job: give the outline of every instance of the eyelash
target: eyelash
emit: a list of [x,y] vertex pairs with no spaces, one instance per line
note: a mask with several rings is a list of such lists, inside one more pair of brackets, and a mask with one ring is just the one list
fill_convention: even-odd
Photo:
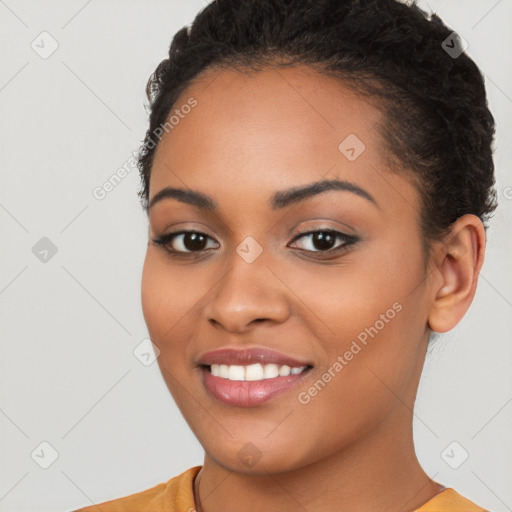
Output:
[[[309,253],[322,254],[329,256],[340,253],[360,240],[356,237],[331,229],[320,229],[318,230],[309,230],[299,231],[290,243],[293,243],[302,238],[318,233],[329,234],[345,242],[339,246],[323,251],[311,251],[303,249],[298,250]],[[203,232],[191,230],[181,230],[175,232],[167,233],[153,239],[153,244],[162,247],[173,257],[197,257],[209,249],[205,249],[198,251],[178,251],[168,247],[175,237],[185,234],[195,234],[202,235],[212,240],[214,240]]]

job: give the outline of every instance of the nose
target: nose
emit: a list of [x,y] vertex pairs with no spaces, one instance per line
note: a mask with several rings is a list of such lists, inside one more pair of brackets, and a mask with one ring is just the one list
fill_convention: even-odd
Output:
[[235,253],[231,267],[213,290],[209,300],[204,309],[207,320],[216,328],[221,328],[233,333],[241,333],[246,332],[259,323],[266,322],[277,324],[286,321],[290,313],[290,308],[286,293],[286,287],[266,265],[261,257],[249,264]]

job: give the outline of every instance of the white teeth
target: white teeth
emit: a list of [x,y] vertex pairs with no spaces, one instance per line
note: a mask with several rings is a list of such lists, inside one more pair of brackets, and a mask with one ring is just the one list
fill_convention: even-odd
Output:
[[277,365],[275,364],[266,364],[264,368],[264,377],[265,379],[277,377],[279,374],[279,370]]
[[224,364],[221,364],[219,370],[219,374],[217,375],[221,377],[227,379],[229,376],[229,366]]
[[290,375],[291,371],[291,370],[290,366],[284,365],[279,368],[279,375],[282,376],[286,376]]
[[212,375],[216,376],[220,376],[220,368],[219,370],[220,365],[216,364],[212,364],[210,368]]
[[264,377],[264,370],[261,364],[257,363],[258,364],[254,364],[246,366],[245,373],[245,380],[251,381],[258,380],[262,380]]
[[257,363],[245,366],[239,365],[212,364],[210,368],[211,374],[214,376],[237,381],[252,381],[263,380],[280,376],[286,376],[300,374],[307,366],[297,367],[291,367],[287,365],[268,364],[264,365]]
[[229,368],[228,379],[231,380],[245,380],[245,370],[244,366],[234,365],[230,365]]

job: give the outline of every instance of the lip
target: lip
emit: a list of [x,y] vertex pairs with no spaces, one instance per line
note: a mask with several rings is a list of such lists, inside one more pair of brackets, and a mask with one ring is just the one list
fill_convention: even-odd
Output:
[[258,381],[233,381],[220,377],[213,376],[207,367],[203,366],[201,369],[203,384],[209,394],[222,403],[233,406],[242,407],[254,407],[260,405],[281,395],[298,385],[310,372],[312,368],[307,368],[300,374],[271,378]]
[[[301,360],[266,348],[255,347],[241,349],[227,348],[206,352],[199,357],[197,363],[200,367],[202,378],[202,382],[207,392],[215,399],[224,404],[239,407],[254,407],[260,405],[281,395],[300,384],[310,372],[313,365],[308,361]],[[291,367],[307,367],[300,374],[281,376],[255,381],[234,381],[212,375],[208,367],[214,364],[239,365],[244,366],[257,363],[268,364],[287,365]]]
[[226,347],[222,349],[206,352],[199,357],[197,364],[202,365],[220,364],[235,365],[246,365],[258,363],[265,364],[270,364],[287,365],[291,367],[312,366],[311,361],[302,361],[282,353],[276,351],[261,347],[238,349]]

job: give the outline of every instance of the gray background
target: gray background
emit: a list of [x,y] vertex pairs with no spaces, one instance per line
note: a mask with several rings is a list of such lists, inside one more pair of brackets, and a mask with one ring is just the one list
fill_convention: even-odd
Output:
[[[1,243],[0,304],[1,311],[0,404],[0,511],[64,511],[130,494],[165,481],[202,461],[202,451],[173,402],[155,364],[145,366],[132,352],[147,336],[140,305],[140,281],[146,241],[146,219],[136,195],[140,181],[135,168],[101,201],[92,192],[128,161],[141,142],[146,129],[144,86],[148,77],[167,52],[172,35],[207,4],[203,0],[169,1],[0,1],[0,52],[1,157],[0,208]],[[490,104],[498,125],[496,160],[500,205],[489,232],[488,249],[475,301],[464,320],[434,346],[421,381],[414,425],[418,456],[430,476],[496,512],[512,511],[512,343],[512,272],[510,267],[512,202],[512,106],[511,33],[512,0],[433,0],[419,4],[436,12],[469,43],[468,52],[485,72]],[[59,455],[52,465],[52,448],[40,444],[47,441]],[[51,55],[45,55],[56,40],[59,48]],[[466,451],[470,457],[456,469],[449,466],[459,464]],[[54,255],[49,244],[45,237],[58,249]]]

